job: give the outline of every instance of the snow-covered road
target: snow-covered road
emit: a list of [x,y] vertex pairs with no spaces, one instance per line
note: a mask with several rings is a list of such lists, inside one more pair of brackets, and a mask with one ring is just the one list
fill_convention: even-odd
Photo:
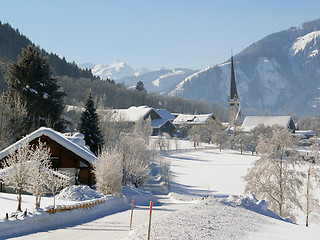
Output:
[[[129,230],[130,214],[130,210],[125,211],[96,219],[92,221],[66,228],[35,233],[20,237],[14,238],[15,239],[26,239],[30,240],[35,239],[46,239],[50,240],[61,239],[99,239],[124,239],[129,237],[131,232],[147,223],[149,218],[149,206],[137,206],[134,208],[133,221],[133,226],[131,231]],[[158,195],[158,201],[162,204],[154,207],[153,206],[152,219],[156,219],[164,216],[172,212],[186,209],[192,204],[185,202],[179,202],[172,200],[166,195]],[[145,229],[146,233],[149,229]]]
[[[175,151],[166,153],[165,157],[170,159],[173,176],[169,195],[161,193],[160,187],[155,181],[146,188],[156,193],[155,197],[159,203],[153,209],[152,220],[151,239],[264,239],[308,239],[317,240],[320,233],[316,225],[308,229],[301,225],[295,225],[280,220],[267,210],[264,204],[254,199],[235,197],[226,198],[226,196],[234,194],[243,194],[244,185],[243,178],[246,172],[258,158],[249,154],[241,155],[235,151],[227,150],[220,152],[216,149],[203,149],[199,150]],[[135,207],[133,219],[133,230],[129,231],[130,209],[121,212],[73,225],[65,228],[40,232],[15,238],[16,239],[124,239],[146,239],[149,215],[149,207],[142,203]],[[205,195],[213,197],[202,199]]]

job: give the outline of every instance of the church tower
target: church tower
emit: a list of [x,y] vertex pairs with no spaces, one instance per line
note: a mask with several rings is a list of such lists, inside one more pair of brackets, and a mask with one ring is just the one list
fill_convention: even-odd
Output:
[[229,122],[229,126],[234,126],[238,124],[238,117],[240,114],[240,99],[238,95],[236,86],[235,77],[234,67],[233,60],[233,55],[231,55],[231,77],[230,94],[228,97],[228,108]]

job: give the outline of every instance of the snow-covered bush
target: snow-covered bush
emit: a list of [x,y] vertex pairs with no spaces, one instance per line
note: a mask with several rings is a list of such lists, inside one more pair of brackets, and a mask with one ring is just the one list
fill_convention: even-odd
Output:
[[161,158],[159,161],[160,173],[162,178],[169,187],[171,182],[172,176],[172,174],[170,170],[171,166],[171,160],[167,158]]
[[145,183],[149,175],[150,169],[151,156],[150,151],[148,151],[146,146],[143,140],[134,135],[129,135],[123,137],[119,142],[118,146],[118,150],[121,156],[122,161],[123,175],[122,182],[125,186],[129,181],[137,187],[138,187]]
[[122,164],[121,160],[122,160],[121,156],[118,151],[108,151],[104,150],[98,157],[98,160],[94,164],[94,173],[96,178],[96,182],[97,190],[105,195],[114,193],[121,192],[122,172]]

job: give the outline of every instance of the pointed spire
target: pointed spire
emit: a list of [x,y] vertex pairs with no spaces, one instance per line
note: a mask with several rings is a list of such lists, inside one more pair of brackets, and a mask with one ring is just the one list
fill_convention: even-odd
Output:
[[238,99],[238,95],[236,85],[235,78],[234,67],[233,60],[233,56],[231,53],[231,79],[230,94],[229,99]]

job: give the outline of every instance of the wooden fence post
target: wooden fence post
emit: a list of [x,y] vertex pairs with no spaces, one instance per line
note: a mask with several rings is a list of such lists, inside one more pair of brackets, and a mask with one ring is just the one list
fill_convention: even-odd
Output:
[[132,229],[132,225],[133,213],[134,204],[134,200],[132,200],[132,205],[131,212],[130,225],[130,231]]
[[150,208],[149,221],[148,236],[148,240],[150,240],[151,225],[151,221],[152,209],[153,203],[154,202],[150,201]]

